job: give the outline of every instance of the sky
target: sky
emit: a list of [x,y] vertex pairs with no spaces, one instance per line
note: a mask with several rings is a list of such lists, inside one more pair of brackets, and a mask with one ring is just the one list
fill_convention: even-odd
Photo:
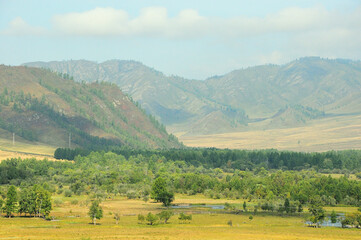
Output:
[[284,64],[301,57],[318,56],[325,58],[345,58],[355,60],[361,60],[361,0],[255,0],[251,1],[237,0],[161,0],[157,1],[145,0],[87,0],[0,0],[0,64],[13,65],[36,61],[53,61],[85,59],[100,62],[112,59],[139,61],[168,75],[176,75],[191,79],[204,79],[216,75],[221,75],[236,69],[263,64]]

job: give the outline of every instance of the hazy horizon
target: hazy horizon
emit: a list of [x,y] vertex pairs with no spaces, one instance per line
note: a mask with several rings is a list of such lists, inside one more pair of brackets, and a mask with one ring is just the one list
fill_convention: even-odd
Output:
[[204,79],[211,76],[224,74],[236,69],[266,64],[283,64],[302,57],[317,56],[324,58],[338,58],[356,60],[361,59],[361,3],[355,0],[337,1],[314,0],[304,1],[270,1],[260,0],[251,2],[245,1],[189,1],[93,1],[33,1],[15,0],[13,1],[0,1],[0,43],[3,47],[0,56],[0,63],[10,65],[19,65],[26,62],[43,61],[58,61],[74,59],[84,59],[92,61],[101,62],[111,59],[130,60],[138,61],[168,75],[175,75],[191,79]]

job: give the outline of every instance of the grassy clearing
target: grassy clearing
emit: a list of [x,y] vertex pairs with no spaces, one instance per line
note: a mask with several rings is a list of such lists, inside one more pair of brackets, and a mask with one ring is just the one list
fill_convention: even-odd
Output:
[[37,155],[25,153],[13,152],[8,151],[4,151],[0,150],[0,161],[13,158],[20,158],[24,159],[29,158],[34,158],[40,160],[47,159],[53,161],[57,160],[56,159],[52,157],[50,157],[46,155]]
[[286,128],[262,130],[262,126],[257,123],[249,124],[249,131],[227,133],[221,134],[194,136],[186,136],[181,133],[174,133],[185,145],[195,147],[211,147],[237,149],[262,149],[273,148],[281,150],[316,152],[331,150],[361,149],[361,115],[358,116],[336,117],[312,121],[305,126],[290,128]]
[[[329,175],[333,178],[339,178],[345,176],[344,174],[337,174],[331,173],[333,174],[324,174],[322,175],[329,176]],[[348,179],[353,180],[359,180],[361,179],[357,178],[355,174],[349,174],[348,177]]]
[[[120,197],[103,202],[104,218],[99,221],[100,225],[94,226],[90,224],[90,220],[87,216],[88,207],[84,206],[85,196],[66,198],[61,195],[54,198],[64,201],[60,207],[55,207],[51,215],[56,217],[58,221],[45,221],[41,219],[16,217],[12,219],[0,218],[0,239],[9,239],[13,238],[26,239],[360,239],[361,232],[357,229],[324,228],[318,229],[305,227],[303,218],[298,216],[289,217],[273,216],[267,216],[260,214],[255,215],[253,220],[249,220],[249,214],[232,215],[210,210],[200,214],[195,214],[196,209],[192,210],[188,209],[184,212],[193,213],[193,220],[189,223],[180,223],[176,215],[171,218],[168,224],[161,224],[154,226],[150,226],[144,223],[139,224],[136,215],[140,213],[155,212],[160,212],[163,208],[160,204],[135,200],[128,200]],[[217,200],[201,198],[194,197],[185,197],[179,194],[176,203],[180,204],[197,203],[222,203],[232,201],[221,199]],[[118,226],[113,218],[115,212],[119,212],[121,216]],[[70,204],[73,199],[78,199],[78,205]],[[227,224],[231,219],[233,227]],[[177,209],[176,214],[184,210]]]
[[[30,142],[24,141],[26,140],[16,138],[14,146],[11,139],[8,135],[8,138],[4,138],[0,137],[0,161],[10,158],[35,158],[41,160],[45,158],[52,160],[56,160],[52,157],[56,148],[52,146],[50,146],[43,144]],[[4,132],[0,130],[0,134]]]

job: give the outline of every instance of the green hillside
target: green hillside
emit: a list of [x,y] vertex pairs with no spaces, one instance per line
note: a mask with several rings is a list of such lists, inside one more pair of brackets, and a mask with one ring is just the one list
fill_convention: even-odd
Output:
[[[123,91],[131,96],[135,100],[140,103],[145,110],[155,116],[160,121],[168,127],[173,127],[179,130],[189,131],[190,127],[196,128],[195,123],[208,120],[209,116],[215,114],[220,117],[226,119],[231,119],[231,122],[227,121],[223,128],[227,130],[233,130],[235,121],[239,125],[244,125],[247,121],[247,117],[243,109],[231,107],[226,103],[221,103],[216,100],[201,94],[205,86],[203,81],[189,80],[174,76],[167,76],[138,62],[132,61],[111,60],[99,64],[94,62],[82,60],[77,61],[47,62],[40,62],[28,63],[24,65],[49,69],[57,72],[66,73],[74,76],[74,80],[81,82],[105,81],[117,84]],[[212,131],[215,129],[207,129],[206,131]],[[196,132],[204,132],[198,130]]]
[[[154,115],[173,132],[183,132],[189,135],[195,135],[246,130],[249,123],[264,121],[273,123],[266,126],[272,128],[292,127],[307,123],[311,119],[308,112],[299,109],[311,109],[315,112],[323,112],[319,118],[336,115],[361,113],[361,62],[340,59],[332,60],[315,57],[308,57],[296,60],[284,65],[266,65],[237,70],[221,76],[212,77],[204,81],[189,80],[173,76],[167,76],[138,62],[113,60],[100,63],[85,61],[42,62],[28,63],[26,65],[51,69],[55,71],[70,74],[78,81],[92,82],[97,80],[110,82],[114,83],[140,103],[148,112]],[[282,112],[290,106],[299,106],[298,109],[289,110],[280,117],[278,113]]]
[[110,83],[76,83],[66,74],[57,74],[43,69],[23,67],[8,67],[1,64],[0,69],[0,128],[8,133],[13,132],[22,139],[32,142],[38,142],[57,147],[66,147],[69,143],[69,135],[71,135],[71,147],[98,148],[102,146],[129,146],[139,148],[160,148],[179,147],[180,145],[175,137],[167,134],[164,126],[148,115],[134,103],[132,99],[122,93],[117,86]]

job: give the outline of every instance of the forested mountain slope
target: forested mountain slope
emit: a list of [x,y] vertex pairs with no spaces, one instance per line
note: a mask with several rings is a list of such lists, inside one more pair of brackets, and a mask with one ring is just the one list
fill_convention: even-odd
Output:
[[[179,77],[171,76],[167,76],[138,62],[130,61],[111,60],[98,64],[94,62],[82,60],[73,61],[49,62],[41,62],[27,63],[24,65],[50,69],[57,72],[66,73],[74,77],[74,80],[79,81],[91,82],[98,81],[107,81],[117,84],[123,91],[132,96],[135,101],[139,102],[146,111],[157,117],[164,124],[168,126],[178,126],[177,129],[187,129],[195,123],[208,120],[209,116],[216,115],[221,118],[225,119],[223,127],[227,131],[244,124],[247,122],[247,117],[242,109],[232,108],[226,103],[221,104],[209,97],[205,97],[199,93],[206,87],[202,81],[184,79]],[[218,128],[210,127],[212,129],[196,129],[199,131],[216,131]]]
[[97,148],[103,146],[129,146],[139,148],[160,148],[179,147],[180,145],[174,136],[168,135],[164,127],[152,117],[149,116],[132,101],[128,96],[124,95],[116,85],[109,83],[76,83],[66,74],[57,74],[44,69],[24,67],[11,67],[0,65],[0,127],[8,132],[13,132],[25,140],[46,143],[53,146],[60,147],[68,146],[70,133],[72,147]]

